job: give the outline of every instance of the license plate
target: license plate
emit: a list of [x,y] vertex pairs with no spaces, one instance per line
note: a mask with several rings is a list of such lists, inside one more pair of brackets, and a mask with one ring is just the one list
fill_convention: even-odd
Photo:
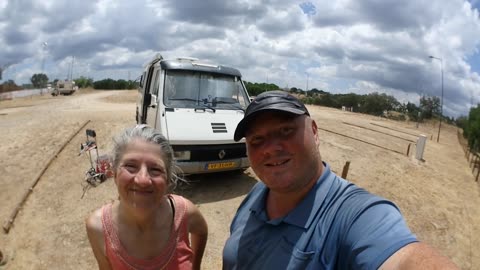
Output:
[[233,168],[237,165],[236,164],[235,162],[224,162],[222,163],[212,163],[207,165],[206,168],[208,170],[215,170],[222,169]]

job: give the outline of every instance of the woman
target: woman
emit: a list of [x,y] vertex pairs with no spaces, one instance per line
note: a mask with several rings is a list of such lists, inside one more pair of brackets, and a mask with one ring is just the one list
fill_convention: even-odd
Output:
[[114,140],[113,166],[115,182],[119,195],[119,201],[106,205],[94,212],[86,221],[87,234],[100,269],[199,269],[207,240],[208,230],[207,224],[202,215],[192,202],[180,196],[168,194],[169,189],[173,187],[178,179],[174,172],[173,151],[164,137],[152,128],[144,125],[140,125],[126,130]]

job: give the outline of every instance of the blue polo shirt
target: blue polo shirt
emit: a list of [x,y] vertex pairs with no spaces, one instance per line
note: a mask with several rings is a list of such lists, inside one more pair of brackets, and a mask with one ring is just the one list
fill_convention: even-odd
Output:
[[299,205],[284,217],[271,220],[267,217],[265,204],[268,188],[262,183],[256,184],[241,204],[232,222],[230,230],[231,236],[227,239],[223,252],[223,269],[337,269],[377,269],[385,260],[402,247],[417,240],[408,227],[398,208],[391,202],[380,197],[373,195],[332,173],[328,165],[324,163],[325,167],[320,179]]

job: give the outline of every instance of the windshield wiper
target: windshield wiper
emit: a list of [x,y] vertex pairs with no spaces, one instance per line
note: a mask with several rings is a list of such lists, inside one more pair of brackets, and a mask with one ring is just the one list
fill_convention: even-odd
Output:
[[170,98],[169,101],[191,101],[195,102],[194,107],[195,110],[200,109],[205,110],[205,108],[212,110],[214,112],[216,112],[215,108],[207,104],[205,104],[199,103],[200,100],[192,98]]
[[245,109],[240,105],[238,101],[232,98],[228,98],[228,100],[221,100],[224,99],[220,97],[220,98],[217,97],[213,99],[212,104],[212,105],[216,106],[216,104],[223,104],[230,105],[230,107],[241,110],[241,111],[245,112]]
[[229,105],[229,107],[231,107],[235,109],[238,109],[244,112],[245,112],[245,110],[240,104],[236,102],[231,102],[219,101],[215,103],[218,104],[222,104]]
[[188,98],[169,98],[168,100],[184,101],[192,101],[196,102],[200,101],[198,99]]
[[207,104],[197,104],[197,106],[202,106],[200,107],[195,107],[195,110],[200,109],[201,109],[205,110],[205,108],[212,110],[215,114],[216,110],[216,109],[211,106]]

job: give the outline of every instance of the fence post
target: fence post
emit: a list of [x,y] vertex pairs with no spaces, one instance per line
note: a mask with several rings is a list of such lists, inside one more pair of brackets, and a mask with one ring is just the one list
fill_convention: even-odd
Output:
[[474,156],[475,157],[471,160],[474,161],[470,164],[472,164],[471,168],[472,166],[472,172],[473,174],[476,166],[477,166],[478,160],[479,155],[475,153]]
[[347,178],[350,162],[351,161],[346,161],[346,162],[343,168],[342,175],[341,177],[344,179],[346,179],[346,176]]

